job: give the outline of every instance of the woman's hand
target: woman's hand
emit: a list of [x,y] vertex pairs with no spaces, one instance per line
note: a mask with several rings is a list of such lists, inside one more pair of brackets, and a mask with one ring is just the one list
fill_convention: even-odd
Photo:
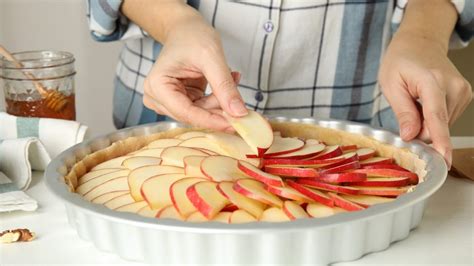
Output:
[[[196,126],[220,130],[231,130],[230,125],[222,115],[222,111],[236,117],[246,115],[247,111],[235,84],[239,82],[240,76],[238,72],[231,72],[226,62],[219,35],[201,16],[197,11],[180,1],[150,1],[143,3],[128,0],[124,2],[122,9],[126,15],[150,33],[154,38],[162,43],[163,47],[152,69],[145,80],[144,87],[144,102],[145,106],[161,114],[169,116],[176,120]],[[204,92],[208,82],[212,90],[212,94],[205,96]],[[158,21],[152,20],[157,17]]]
[[399,123],[401,137],[405,140],[410,140],[417,137],[427,142],[431,140],[435,149],[443,155],[449,167],[451,163],[452,146],[450,140],[449,126],[462,114],[472,99],[471,85],[466,81],[447,57],[447,48],[419,35],[402,32],[395,35],[383,60],[379,75],[379,81],[385,96],[393,108]]

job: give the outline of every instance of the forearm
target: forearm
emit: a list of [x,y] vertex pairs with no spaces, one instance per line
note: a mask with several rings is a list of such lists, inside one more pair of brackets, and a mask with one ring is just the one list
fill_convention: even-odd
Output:
[[441,49],[447,52],[449,44],[449,40],[456,23],[458,16],[456,9],[449,0],[410,0],[406,7],[405,14],[399,29],[395,35],[414,35],[433,42],[433,45],[439,45]]
[[138,25],[159,42],[165,43],[169,32],[175,26],[180,23],[186,23],[196,19],[202,19],[200,14],[186,4],[181,0],[125,0],[122,5],[121,12],[132,21]]

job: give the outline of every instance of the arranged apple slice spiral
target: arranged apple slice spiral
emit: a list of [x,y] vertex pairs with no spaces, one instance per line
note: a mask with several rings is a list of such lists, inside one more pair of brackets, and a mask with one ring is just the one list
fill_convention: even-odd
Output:
[[250,111],[247,116],[236,118],[224,115],[239,134],[231,134],[219,132],[189,131],[174,137],[155,140],[138,150],[98,164],[78,179],[75,191],[87,200],[117,211],[132,213],[155,219],[172,219],[191,223],[210,222],[236,224],[252,222],[286,222],[307,218],[322,218],[341,213],[363,210],[377,204],[388,204],[420,182],[418,175],[399,165],[392,158],[380,157],[376,150],[355,145],[327,145],[316,139],[304,139],[285,136],[278,132],[273,132],[269,123],[258,113]]

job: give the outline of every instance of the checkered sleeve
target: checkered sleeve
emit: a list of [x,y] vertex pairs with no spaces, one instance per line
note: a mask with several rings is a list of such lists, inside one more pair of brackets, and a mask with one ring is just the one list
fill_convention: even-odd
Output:
[[129,39],[140,38],[147,36],[147,33],[142,30],[139,26],[130,21],[119,11],[123,0],[86,0],[87,8],[87,15],[89,23],[89,27],[92,36],[96,41],[104,42]]
[[[455,30],[452,35],[450,41],[450,48],[458,48],[467,46],[469,41],[474,37],[474,0],[450,0],[455,7],[459,15]],[[405,8],[409,0],[397,0],[396,2],[397,4],[394,12],[392,18],[392,32],[395,32],[398,28],[402,20]]]

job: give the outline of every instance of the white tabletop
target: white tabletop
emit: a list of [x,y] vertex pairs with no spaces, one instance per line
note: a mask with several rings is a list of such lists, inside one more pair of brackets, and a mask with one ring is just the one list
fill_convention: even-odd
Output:
[[[368,264],[379,265],[391,263],[405,265],[409,264],[474,265],[474,181],[449,177],[443,187],[429,199],[421,225],[411,233],[408,238],[393,244],[385,251],[369,254],[359,260],[352,262],[337,263],[336,265],[357,265]],[[112,264],[143,265],[124,260],[113,254],[100,251],[94,247],[92,243],[80,239],[74,230],[68,224],[64,206],[46,190],[41,172],[35,172],[33,178],[33,183],[27,193],[38,201],[40,206],[36,212],[16,212],[0,214],[0,230],[19,228],[28,228],[36,233],[38,238],[31,242],[0,245],[0,265],[17,264]],[[474,147],[474,137],[468,138],[453,138],[454,147]]]

